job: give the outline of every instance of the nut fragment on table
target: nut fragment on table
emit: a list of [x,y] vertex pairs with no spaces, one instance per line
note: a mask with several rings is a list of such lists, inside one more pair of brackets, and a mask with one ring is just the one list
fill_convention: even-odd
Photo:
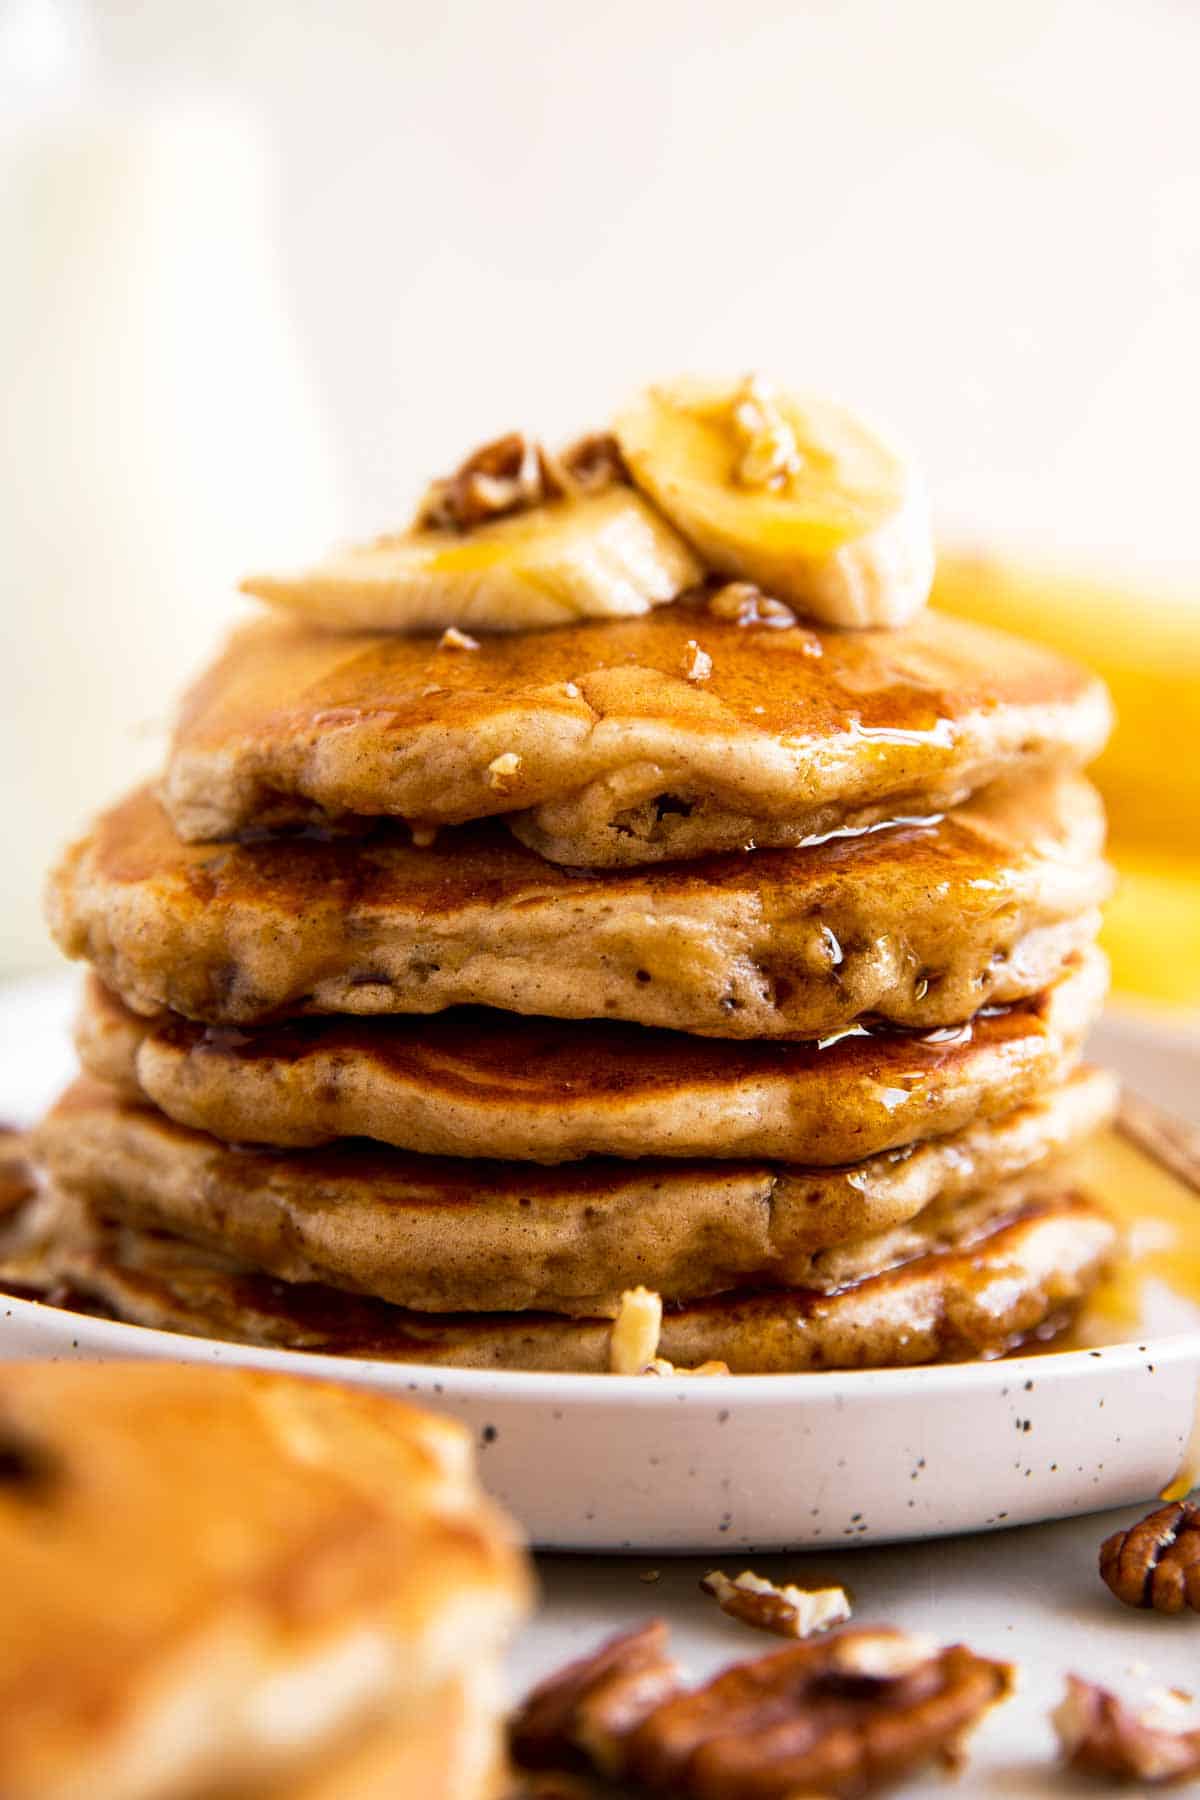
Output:
[[590,1655],[570,1663],[534,1688],[510,1722],[510,1744],[515,1761],[528,1768],[544,1768],[583,1756],[610,1774],[622,1765],[618,1742],[679,1686],[678,1668],[668,1653],[668,1628],[662,1620],[652,1620],[643,1626],[611,1638]]
[[1112,1534],[1102,1545],[1099,1556],[1100,1575],[1115,1596],[1127,1605],[1174,1615],[1187,1608],[1200,1612],[1200,1506],[1190,1502],[1177,1502],[1157,1509],[1130,1529]]
[[851,1606],[845,1590],[840,1587],[806,1590],[791,1584],[780,1586],[747,1570],[732,1579],[715,1569],[700,1579],[700,1588],[714,1597],[722,1611],[756,1628],[784,1637],[807,1639],[851,1618]]
[[1175,1730],[1152,1723],[1103,1688],[1070,1674],[1065,1697],[1051,1717],[1066,1765],[1081,1772],[1126,1781],[1157,1785],[1177,1782],[1200,1774],[1200,1729]]
[[948,1764],[958,1760],[963,1740],[988,1709],[1011,1693],[1013,1671],[960,1645],[940,1650],[903,1633],[881,1628],[852,1628],[728,1668],[698,1689],[680,1690],[666,1655],[666,1629],[659,1623],[611,1642],[536,1690],[512,1724],[511,1743],[517,1762],[540,1767],[584,1750],[605,1775],[638,1782],[653,1793],[702,1795],[704,1800],[790,1800],[818,1794],[829,1800],[869,1794],[934,1758]]

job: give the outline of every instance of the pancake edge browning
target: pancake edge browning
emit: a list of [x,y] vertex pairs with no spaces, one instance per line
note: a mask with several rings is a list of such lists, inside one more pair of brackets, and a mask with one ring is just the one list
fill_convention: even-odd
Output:
[[246,1151],[170,1122],[156,1110],[85,1081],[74,1085],[38,1131],[38,1149],[56,1187],[107,1219],[174,1234],[291,1282],[316,1282],[426,1312],[546,1309],[571,1314],[614,1315],[623,1289],[644,1283],[678,1300],[750,1285],[835,1287],[905,1257],[961,1207],[1004,1183],[1062,1184],[1053,1167],[1112,1115],[1116,1086],[1107,1073],[1090,1068],[1002,1119],[839,1170],[764,1164],[592,1161],[552,1168],[420,1158],[361,1144],[303,1153]]
[[[542,633],[486,638],[475,649],[447,651],[433,638],[321,633],[269,619],[243,626],[186,697],[168,759],[162,797],[179,836],[190,842],[344,815],[390,815],[431,827],[508,813],[525,841],[549,860],[590,867],[623,866],[774,845],[907,812],[938,812],[1005,774],[1083,764],[1103,746],[1112,718],[1102,683],[1053,652],[932,612],[892,632],[747,632],[697,605],[676,603],[639,620],[580,624]],[[699,639],[713,666],[703,683],[686,678],[687,645]]]
[[942,820],[791,851],[766,851],[631,873],[569,874],[523,849],[497,824],[467,828],[423,849],[408,843],[402,826],[335,841],[291,840],[209,846],[181,845],[146,787],[106,811],[60,859],[46,890],[53,933],[66,955],[85,958],[132,1009],[148,1015],[165,1008],[204,1022],[249,1025],[296,1013],[430,1013],[464,1003],[556,1018],[598,1016],[719,1037],[823,1036],[871,1016],[918,1029],[957,1023],[984,1004],[1025,998],[1056,980],[1069,956],[1093,939],[1112,878],[1103,861],[1104,820],[1098,795],[1081,776],[1040,776],[982,794]]
[[318,1019],[250,1032],[201,1027],[176,1019],[147,1023],[93,992],[78,1042],[85,1062],[102,1079],[133,1083],[176,1121],[232,1142],[302,1148],[359,1136],[421,1154],[557,1163],[597,1156],[721,1159],[754,1157],[830,1166],[848,1163],[1008,1112],[1072,1070],[1107,989],[1107,967],[1100,951],[1082,954],[1053,987],[1036,998],[930,1034],[853,1031],[831,1043],[728,1043],[607,1022],[542,1021],[483,1010],[374,1021]]
[[[1023,1203],[963,1248],[948,1247],[828,1295],[797,1289],[725,1295],[666,1309],[658,1353],[681,1368],[722,1360],[734,1375],[901,1366],[1001,1355],[1029,1341],[1045,1341],[1064,1328],[1110,1265],[1120,1233],[1105,1211],[1084,1196],[1071,1191]],[[609,1369],[610,1322],[540,1313],[430,1315],[415,1313],[325,1287],[282,1283],[174,1238],[99,1224],[74,1202],[63,1201],[69,1219],[39,1250],[0,1268],[0,1277],[29,1289],[65,1284],[77,1310],[98,1306],[131,1324],[236,1343],[374,1360],[491,1369],[602,1373]]]

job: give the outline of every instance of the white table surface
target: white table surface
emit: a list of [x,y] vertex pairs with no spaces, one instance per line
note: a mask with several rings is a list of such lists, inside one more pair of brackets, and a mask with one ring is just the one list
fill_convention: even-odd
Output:
[[[1055,1765],[1049,1712],[1061,1697],[1064,1673],[1074,1671],[1142,1702],[1177,1686],[1200,1694],[1200,1616],[1171,1620],[1126,1609],[1113,1600],[1096,1575],[1097,1547],[1108,1532],[1141,1516],[1134,1511],[920,1544],[838,1550],[823,1554],[753,1558],[758,1573],[811,1586],[839,1583],[852,1590],[856,1619],[921,1631],[1016,1663],[1021,1673],[1016,1697],[989,1717],[974,1740],[968,1767],[952,1787],[935,1773],[904,1786],[905,1795],[1028,1796],[1028,1800],[1098,1792],[1094,1785],[1064,1777]],[[677,1653],[690,1677],[701,1677],[726,1663],[781,1647],[777,1641],[724,1616],[698,1588],[699,1577],[719,1559],[610,1558],[555,1555],[538,1558],[542,1606],[512,1656],[513,1692],[609,1635],[656,1614],[671,1621]],[[70,1076],[73,1065],[67,1034],[75,981],[60,976],[13,982],[0,989],[0,1119],[17,1124],[30,1120]],[[1196,1061],[1157,1031],[1114,1018],[1105,1025],[1093,1049],[1161,1102],[1197,1116]],[[742,1566],[735,1557],[722,1566],[732,1575]]]

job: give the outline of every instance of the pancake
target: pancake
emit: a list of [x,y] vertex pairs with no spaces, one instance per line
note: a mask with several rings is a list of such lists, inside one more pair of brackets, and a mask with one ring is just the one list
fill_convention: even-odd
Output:
[[557,1167],[416,1157],[359,1143],[297,1153],[246,1151],[172,1123],[155,1110],[85,1080],[71,1088],[39,1128],[38,1147],[58,1189],[110,1219],[178,1234],[292,1282],[319,1282],[424,1311],[548,1309],[564,1313],[613,1315],[623,1289],[643,1283],[679,1299],[750,1285],[839,1286],[852,1274],[912,1255],[913,1240],[961,1203],[1014,1179],[1047,1181],[1052,1164],[1101,1125],[1113,1110],[1114,1084],[1102,1071],[1085,1070],[995,1123],[977,1123],[946,1138],[835,1170],[724,1162],[620,1162],[598,1159]]
[[[1053,654],[1000,633],[927,611],[899,631],[755,631],[715,617],[702,601],[664,606],[647,617],[484,638],[476,649],[440,648],[436,637],[324,633],[272,618],[243,627],[185,700],[162,789],[175,828],[188,842],[348,815],[395,815],[429,828],[506,813],[522,840],[555,862],[593,867],[635,864],[799,842],[816,833],[947,808],[1002,775],[1082,765],[1100,749],[1110,726],[1108,699],[1098,680]],[[697,641],[713,662],[706,680],[687,679]]]
[[358,1135],[424,1154],[555,1163],[595,1155],[627,1157],[766,1157],[826,1166],[847,1163],[1005,1113],[1068,1073],[1104,997],[1105,959],[1093,949],[1041,997],[982,1012],[965,1025],[922,1034],[858,1028],[830,1042],[723,1042],[614,1023],[545,1021],[468,1008],[421,1019],[311,1019],[249,1032],[179,1020],[144,1021],[91,993],[79,1042],[85,1062],[101,1079],[128,1077],[171,1118],[229,1141],[304,1147]]
[[1104,823],[1098,797],[1081,777],[1037,777],[983,794],[936,823],[891,829],[815,846],[589,876],[563,871],[525,849],[497,822],[461,828],[424,850],[411,844],[404,826],[385,826],[364,840],[281,840],[217,847],[180,844],[150,791],[143,789],[106,813],[64,857],[50,883],[49,898],[54,935],[68,955],[87,958],[133,1009],[149,1014],[165,1008],[204,1022],[249,1024],[292,1013],[428,1013],[468,1003],[551,1017],[603,1016],[720,1037],[824,1036],[872,1015],[915,1029],[960,1022],[984,1003],[1023,999],[1055,981],[1069,956],[1094,938],[1109,879],[1102,858]]
[[498,1712],[487,1679],[527,1600],[527,1578],[511,1532],[475,1485],[468,1435],[457,1425],[369,1392],[264,1373],[154,1362],[102,1365],[21,1363],[0,1370],[0,1559],[5,1599],[0,1655],[0,1788],[8,1800],[91,1794],[119,1800],[357,1791],[315,1780],[327,1757],[361,1763],[363,1737],[409,1719],[419,1748],[423,1714],[439,1708],[447,1744],[466,1727],[452,1716],[471,1694],[485,1751],[498,1748]]
[[[899,1366],[995,1355],[1061,1331],[1102,1275],[1116,1250],[1117,1229],[1101,1209],[1073,1191],[1055,1197],[1015,1201],[1012,1213],[992,1217],[985,1229],[829,1295],[801,1289],[717,1297],[666,1309],[658,1353],[682,1368],[723,1360],[734,1374]],[[470,1367],[602,1373],[609,1367],[610,1323],[538,1313],[433,1315],[407,1311],[322,1286],[283,1283],[171,1237],[86,1220],[82,1230],[71,1221],[56,1238],[6,1272],[28,1291],[38,1283],[83,1310],[99,1308],[130,1323],[238,1343],[382,1360]]]

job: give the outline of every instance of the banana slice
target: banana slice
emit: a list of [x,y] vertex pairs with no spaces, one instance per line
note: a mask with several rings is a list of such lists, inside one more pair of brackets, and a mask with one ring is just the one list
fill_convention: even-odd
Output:
[[417,633],[455,627],[486,632],[509,632],[559,625],[582,619],[642,615],[700,581],[703,571],[691,548],[634,488],[617,481],[592,494],[575,485],[557,497],[528,503],[465,529],[418,525],[407,533],[339,551],[315,566],[291,575],[255,575],[242,582],[242,590],[328,627]]
[[687,379],[649,389],[619,416],[613,429],[634,479],[715,570],[755,583],[821,623],[839,626],[899,626],[912,618],[927,600],[934,569],[932,533],[923,485],[907,460],[871,428],[834,403],[775,392],[757,376],[736,384]]

